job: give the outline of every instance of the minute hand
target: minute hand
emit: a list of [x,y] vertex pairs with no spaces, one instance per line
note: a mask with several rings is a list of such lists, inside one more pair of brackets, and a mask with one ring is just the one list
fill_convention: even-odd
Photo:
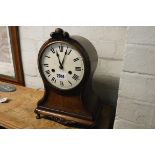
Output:
[[66,54],[67,56],[67,51],[66,51],[63,58],[62,63],[61,62],[62,66],[63,66],[65,58]]
[[62,69],[63,69],[63,66],[60,60],[58,52],[56,50],[56,56],[58,57],[59,65],[60,65],[59,68]]

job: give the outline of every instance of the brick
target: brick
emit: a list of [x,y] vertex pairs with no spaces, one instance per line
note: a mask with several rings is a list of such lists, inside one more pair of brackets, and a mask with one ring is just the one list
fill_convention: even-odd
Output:
[[99,59],[98,62],[97,68],[95,72],[95,75],[98,76],[103,76],[105,75],[115,77],[120,77],[120,76],[122,61],[113,60]]
[[37,53],[39,53],[39,51],[41,47],[44,43],[46,40],[40,40],[42,41],[37,41],[36,52]]
[[23,66],[24,74],[31,76],[37,76],[37,72],[38,68],[37,63],[37,56],[35,52],[32,52],[22,51],[22,60]]
[[61,28],[65,31],[69,32],[71,36],[72,35],[80,35],[87,38],[88,39],[92,40],[96,40],[97,37],[99,41],[100,40],[104,40],[103,39],[104,28],[99,26],[62,26],[58,27],[60,26],[56,27],[54,26],[50,26],[48,27],[44,27],[44,38],[48,39],[49,38],[49,34],[55,30],[55,29],[59,27],[60,28]]
[[146,128],[144,126],[133,123],[129,121],[125,120],[117,119],[119,120],[115,120],[114,124],[114,128],[117,129],[141,129]]
[[120,81],[119,94],[126,97],[131,98],[148,102],[155,104],[155,77],[153,76],[138,74],[123,72]]
[[115,57],[116,49],[116,43],[113,41],[107,41],[99,40],[96,45],[96,49],[98,54],[98,57],[103,58],[103,57],[110,58],[117,58]]
[[25,82],[27,87],[31,88],[40,89],[44,89],[43,82],[41,78],[39,77],[33,77],[26,75],[25,76]]
[[119,42],[115,41],[107,41],[99,40],[95,43],[93,44],[95,45],[98,55],[98,57],[103,58],[109,58],[113,60],[122,60],[123,58],[123,53],[125,49],[125,40],[124,42],[122,41],[123,42],[117,41]]
[[[119,78],[121,70],[121,61],[116,61],[112,59],[122,59],[122,55],[124,47],[125,41],[126,31],[126,27],[105,27],[101,26],[101,27],[96,26],[90,27],[79,27],[81,26],[76,27],[72,27],[66,26],[68,27],[60,27],[62,28],[66,31],[67,31],[72,35],[80,35],[86,38],[91,41],[97,50],[98,54],[98,56],[102,58],[107,58],[111,60],[106,60],[106,59],[101,62],[98,67],[96,77],[99,79],[103,79],[103,77],[112,77],[109,81],[112,81],[112,86],[114,83],[114,87],[118,87]],[[49,26],[47,27],[39,27],[35,26],[31,27],[23,26],[20,28],[21,48],[23,60],[24,73],[27,75],[31,76],[40,77],[40,74],[38,73],[37,62],[38,52],[42,44],[50,37],[49,34],[54,31],[56,27]],[[113,76],[116,80],[113,82]],[[108,88],[109,90],[109,85]]]
[[155,27],[151,26],[134,26],[132,27],[128,27],[128,32],[127,37],[128,35],[127,39],[128,43],[135,43],[142,44],[155,45]]
[[126,40],[127,28],[128,27],[122,26],[106,26],[102,27],[104,28],[104,40],[109,40],[118,41],[122,41]]
[[109,89],[115,89],[113,90],[118,89],[119,85],[119,80],[120,78],[119,77],[115,77],[106,75],[102,75],[94,74],[93,80],[94,82],[97,86],[98,87],[100,87],[104,89],[106,88],[107,89],[111,88]]
[[21,26],[19,30],[20,34],[20,37],[23,39],[24,38],[38,40],[42,40],[44,36],[44,34],[43,27],[41,26]]
[[117,103],[117,109],[116,114],[118,118],[122,118],[123,119],[128,120],[137,124],[145,127],[146,128],[151,128],[151,123],[154,111],[155,111],[155,106],[151,105],[148,105],[148,103],[146,103],[135,100],[122,97],[119,96]]
[[92,40],[90,40],[95,47],[98,54],[98,57],[103,58],[107,58],[120,60],[123,59],[123,54],[125,46],[125,43],[123,42],[112,41],[108,41],[100,40],[96,39],[96,41]]
[[125,49],[126,45],[125,47],[126,43],[126,40],[119,42],[116,43],[116,49],[114,54],[113,57],[117,59],[122,59],[123,61],[124,51],[125,53]]
[[35,52],[37,51],[37,49],[38,41],[33,39],[30,39],[24,38],[20,40],[21,47],[21,51]]
[[155,75],[155,68],[154,70],[155,62],[155,46],[136,45],[134,44],[128,44],[127,47],[124,59],[124,62],[123,69],[127,71],[134,72],[150,74]]
[[154,120],[155,116],[155,110],[152,117],[151,128],[155,129],[155,118]]
[[[72,27],[66,26],[68,27],[60,27],[63,29],[66,31],[67,31],[72,35],[79,35],[84,37],[91,41],[93,45],[94,45],[98,53],[98,56],[101,57],[105,57],[117,59],[122,59],[122,55],[124,48],[125,42],[124,44],[126,33],[126,27],[100,27],[96,26],[90,27],[79,27],[81,26],[76,27]],[[45,40],[49,38],[49,34],[57,28],[58,27],[44,27],[44,38]]]

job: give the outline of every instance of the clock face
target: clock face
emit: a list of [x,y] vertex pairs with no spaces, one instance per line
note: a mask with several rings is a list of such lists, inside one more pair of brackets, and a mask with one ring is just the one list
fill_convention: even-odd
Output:
[[72,46],[70,44],[62,42],[55,42],[47,47],[42,55],[41,60],[41,68],[43,73],[45,77],[51,85],[55,86],[55,87],[63,90],[67,90],[71,89],[75,87],[80,83],[83,78],[84,74],[84,64],[82,55]]

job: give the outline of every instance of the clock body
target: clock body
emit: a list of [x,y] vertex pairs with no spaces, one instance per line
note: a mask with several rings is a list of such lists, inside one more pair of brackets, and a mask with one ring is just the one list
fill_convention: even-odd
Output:
[[69,36],[69,34],[61,29],[56,29],[55,32],[51,33],[51,38],[44,43],[40,49],[38,56],[38,68],[43,81],[45,90],[43,98],[38,102],[35,112],[37,114],[37,118],[47,118],[58,122],[66,125],[84,127],[94,127],[97,123],[101,109],[102,109],[102,105],[98,98],[93,91],[92,86],[92,82],[93,74],[96,68],[98,59],[96,51],[93,45],[87,39],[80,36]]

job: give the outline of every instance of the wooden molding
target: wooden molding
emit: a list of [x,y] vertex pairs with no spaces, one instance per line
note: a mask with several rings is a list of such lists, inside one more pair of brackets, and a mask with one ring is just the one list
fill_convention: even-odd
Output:
[[15,77],[12,77],[4,75],[0,75],[0,80],[6,82],[12,83],[20,85],[25,86],[25,84],[23,70],[22,62],[21,57],[20,47],[19,34],[18,27],[16,26],[9,26],[9,33],[11,48],[12,56],[13,60],[13,64],[15,73]]

